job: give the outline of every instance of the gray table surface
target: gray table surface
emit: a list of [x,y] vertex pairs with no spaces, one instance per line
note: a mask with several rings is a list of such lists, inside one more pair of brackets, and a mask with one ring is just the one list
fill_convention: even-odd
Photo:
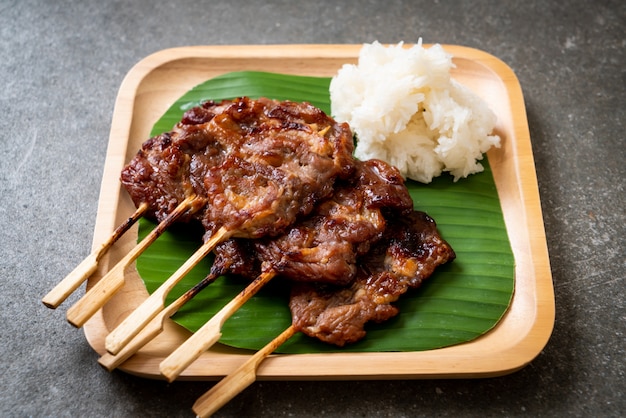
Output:
[[120,83],[129,69],[145,56],[164,48],[192,45],[311,43],[415,42],[421,35],[426,43],[459,44],[481,49],[499,57],[515,71],[524,91],[556,295],[556,321],[550,342],[532,363],[517,373],[490,379],[310,382],[256,382],[220,411],[217,416],[616,416],[626,414],[625,387],[625,198],[624,189],[625,163],[626,3],[618,0],[566,1],[337,1],[215,1],[0,0],[0,248],[0,369],[0,416],[191,416],[191,403],[211,385],[199,382],[168,383],[103,371],[82,333],[64,321],[65,309],[78,298],[74,295],[58,311],[46,310],[39,299],[89,252],[114,102]]

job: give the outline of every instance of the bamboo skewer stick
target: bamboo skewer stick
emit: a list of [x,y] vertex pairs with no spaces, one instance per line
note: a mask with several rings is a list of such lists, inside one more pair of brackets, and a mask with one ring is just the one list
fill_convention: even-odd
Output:
[[43,304],[49,308],[55,309],[88,278],[94,273],[101,258],[116,241],[146,212],[149,206],[147,203],[142,203],[130,217],[117,227],[110,237],[89,255],[42,299]]
[[191,336],[164,360],[160,363],[160,372],[171,382],[177,378],[194,360],[207,350],[219,340],[222,334],[221,329],[225,321],[268,282],[276,275],[275,271],[271,270],[260,275],[217,313],[210,320]]
[[97,362],[109,371],[113,370],[119,366],[162,332],[165,320],[173,315],[185,304],[198,294],[202,290],[217,279],[223,273],[220,271],[212,271],[209,275],[186,292],[180,297],[169,305],[154,318],[152,319],[144,329],[115,355],[106,352]]
[[215,246],[227,238],[233,233],[225,228],[221,228],[208,240],[171,276],[140,305],[106,337],[105,346],[108,352],[115,355],[134,337],[140,332],[142,328],[164,308],[165,299],[167,295],[180,280],[199,262],[214,249]]
[[103,277],[75,304],[69,308],[66,315],[69,323],[79,328],[118,291],[124,284],[124,270],[150,245],[177,219],[193,206],[197,198],[193,196],[186,199],[156,227]]
[[235,371],[224,378],[198,399],[194,404],[192,408],[197,417],[205,418],[213,414],[256,380],[256,372],[262,361],[296,333],[295,325],[291,325],[277,337],[256,353],[251,357]]

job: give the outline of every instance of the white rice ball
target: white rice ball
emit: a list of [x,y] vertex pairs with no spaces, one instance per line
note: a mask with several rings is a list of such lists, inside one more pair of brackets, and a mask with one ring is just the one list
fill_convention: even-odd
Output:
[[443,172],[451,172],[455,180],[483,170],[483,166],[478,162],[486,151],[493,146],[500,147],[500,137],[491,134],[496,122],[496,116],[479,97],[450,77],[450,70],[453,66],[451,56],[438,44],[427,49],[422,48],[421,40],[411,48],[405,48],[402,43],[386,47],[377,42],[366,44],[361,49],[357,65],[345,64],[332,80],[330,86],[332,113],[336,120],[348,122],[357,138],[355,156],[360,159],[381,159],[397,167],[405,177],[427,183]]

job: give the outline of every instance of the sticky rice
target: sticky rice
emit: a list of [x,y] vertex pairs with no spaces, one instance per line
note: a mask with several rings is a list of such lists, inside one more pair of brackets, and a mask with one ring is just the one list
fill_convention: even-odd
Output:
[[330,86],[332,113],[337,120],[348,122],[357,138],[355,156],[360,159],[381,159],[397,167],[405,177],[425,183],[431,182],[433,178],[447,171],[454,177],[454,181],[484,170],[479,161],[487,150],[493,146],[500,147],[500,137],[492,134],[496,121],[496,116],[478,96],[451,78],[450,70],[453,66],[451,56],[438,44],[427,49],[422,47],[421,40],[410,48],[404,47],[402,43],[386,47],[377,42],[364,45],[360,52],[357,65],[348,64],[343,66],[332,80]]

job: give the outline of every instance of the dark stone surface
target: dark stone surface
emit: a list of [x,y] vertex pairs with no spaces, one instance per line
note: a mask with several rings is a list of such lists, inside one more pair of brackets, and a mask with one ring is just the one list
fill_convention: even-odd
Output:
[[542,203],[556,297],[556,322],[551,340],[535,361],[515,374],[491,379],[334,382],[256,382],[220,411],[218,416],[618,416],[626,414],[625,387],[625,192],[626,5],[621,1],[401,1],[316,2],[268,1],[261,5],[249,1],[210,2],[188,1],[87,1],[0,0],[0,239],[2,256],[0,262],[0,363],[3,373],[0,395],[0,416],[191,416],[190,406],[210,385],[206,383],[167,383],[102,371],[82,333],[65,323],[65,309],[78,298],[74,295],[56,312],[44,308],[39,299],[89,252],[114,101],[123,76],[137,62],[151,53],[168,47],[207,44],[346,43],[416,41],[421,35],[426,43],[460,44],[482,49],[502,59],[516,72],[524,91]]

